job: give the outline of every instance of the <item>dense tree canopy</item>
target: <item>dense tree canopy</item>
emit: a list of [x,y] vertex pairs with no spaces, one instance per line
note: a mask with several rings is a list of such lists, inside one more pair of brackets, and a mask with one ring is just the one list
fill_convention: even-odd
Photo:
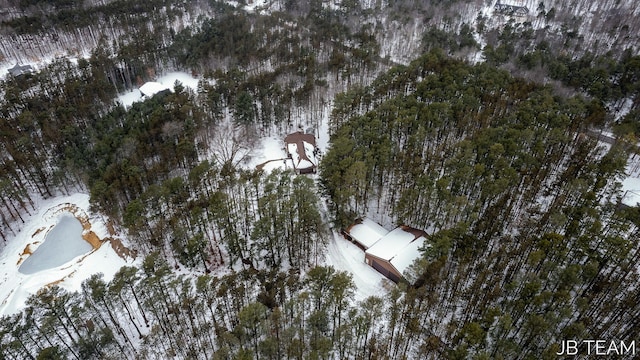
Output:
[[[99,275],[90,276],[76,294],[51,285],[32,297],[22,312],[0,318],[0,358],[17,359],[163,358],[309,358],[552,359],[563,339],[638,340],[639,208],[620,206],[615,182],[622,176],[630,152],[637,152],[640,62],[636,53],[617,43],[608,53],[596,44],[585,50],[575,21],[541,34],[529,21],[504,21],[499,28],[486,28],[489,21],[480,14],[474,23],[459,23],[468,2],[399,0],[380,2],[273,1],[278,11],[243,11],[244,0],[233,6],[221,1],[73,1],[10,0],[11,11],[0,11],[3,49],[38,57],[65,49],[92,52],[79,60],[54,59],[34,73],[0,80],[0,248],[14,237],[41,199],[77,191],[90,192],[93,211],[109,218],[143,257],[139,267],[124,267],[108,282]],[[365,215],[426,230],[430,235],[425,249],[397,287],[389,282],[386,291],[361,300],[351,275],[323,265],[327,246],[343,228]],[[320,176],[297,176],[291,171],[265,171],[245,163],[261,137],[278,137],[302,129],[323,135],[328,126],[330,149],[321,149]],[[135,89],[161,73],[183,69],[201,78],[196,91],[177,83],[169,90],[125,107],[113,100],[119,92]],[[540,3],[535,20],[546,24],[567,14]],[[596,141],[593,131],[609,126],[618,138],[609,145]],[[425,53],[407,65],[397,65],[413,48]],[[449,56],[485,61],[474,65]],[[546,86],[525,79],[544,79]]]
[[[618,306],[634,303],[638,261],[637,227],[618,206],[612,180],[623,172],[627,157],[622,146],[604,147],[584,132],[603,121],[598,105],[579,97],[568,99],[554,96],[550,88],[532,84],[486,65],[472,67],[434,52],[420,58],[407,67],[399,67],[378,78],[372,85],[338,96],[332,117],[332,146],[321,164],[323,188],[332,200],[337,226],[346,226],[353,218],[388,209],[396,221],[433,232],[428,250],[407,276],[411,286],[403,298],[419,325],[406,336],[421,338],[407,341],[437,358],[436,351],[443,351],[447,358],[553,358],[561,338],[607,338],[632,341],[638,332],[631,330],[635,317]],[[447,344],[433,347],[434,338]]]

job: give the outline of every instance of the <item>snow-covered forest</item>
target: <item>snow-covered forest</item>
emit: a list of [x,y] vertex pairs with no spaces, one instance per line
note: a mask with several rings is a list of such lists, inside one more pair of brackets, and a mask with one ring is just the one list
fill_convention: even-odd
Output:
[[[1,0],[0,5],[0,270],[0,317],[0,359],[305,359],[555,359],[562,340],[597,339],[638,342],[640,330],[640,207],[621,203],[620,180],[639,175],[629,164],[637,163],[640,104],[639,5],[633,1],[512,1],[506,10],[495,1],[330,0],[196,1]],[[402,224],[427,231],[427,245],[397,285],[351,255],[361,253],[339,233],[363,216],[391,228]],[[18,270],[71,208],[89,248],[67,265],[33,275]],[[320,162],[317,174],[297,175],[287,165],[284,137],[298,130],[315,135]],[[171,73],[190,83],[159,84],[157,95],[143,95],[142,85]],[[33,66],[22,74],[6,72],[16,64]],[[615,354],[630,360],[634,354]]]

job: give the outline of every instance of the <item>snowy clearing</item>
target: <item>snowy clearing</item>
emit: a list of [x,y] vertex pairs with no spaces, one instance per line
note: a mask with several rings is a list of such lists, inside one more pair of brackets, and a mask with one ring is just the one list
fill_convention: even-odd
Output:
[[248,0],[243,8],[247,11],[250,12],[256,12],[260,14],[270,13],[269,9],[273,6],[272,5],[271,1],[265,0]]
[[637,206],[640,202],[640,178],[636,177],[628,177],[622,181],[622,203],[628,206]]
[[284,149],[283,139],[275,136],[260,138],[258,143],[254,149],[253,149],[249,159],[243,166],[248,169],[254,169],[259,167],[267,171],[273,170],[275,168],[284,168],[285,166],[286,155]]
[[640,158],[633,154],[628,158],[625,170],[626,178],[620,179],[622,187],[620,191],[621,198],[621,202],[625,205],[633,207],[640,205]]

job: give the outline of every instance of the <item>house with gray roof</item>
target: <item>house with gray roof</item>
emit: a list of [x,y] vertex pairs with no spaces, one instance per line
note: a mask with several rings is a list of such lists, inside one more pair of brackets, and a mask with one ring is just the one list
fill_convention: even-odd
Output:
[[16,64],[15,66],[9,69],[8,70],[9,74],[15,77],[18,77],[24,75],[33,73],[34,71],[33,67],[30,65],[22,65]]

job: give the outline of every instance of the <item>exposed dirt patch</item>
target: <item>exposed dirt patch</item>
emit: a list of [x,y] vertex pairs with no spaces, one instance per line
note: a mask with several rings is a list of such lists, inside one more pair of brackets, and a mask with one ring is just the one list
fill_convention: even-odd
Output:
[[31,245],[33,244],[27,244],[24,249],[19,258],[16,264],[18,266],[22,263],[27,256],[32,255],[33,251],[31,248]]
[[42,227],[38,229],[31,235],[32,238],[36,236],[38,234],[46,229],[46,227]]
[[82,235],[82,238],[90,244],[94,248],[92,249],[96,249],[100,248],[103,242],[100,239],[93,231],[84,231]]
[[86,241],[92,246],[94,250],[100,248],[104,241],[101,241],[95,232],[91,231],[91,224],[88,216],[85,211],[78,207],[76,204],[66,203],[61,206],[55,210],[57,214],[62,211],[67,211],[73,214],[76,219],[81,223],[83,230],[82,238]]
[[120,239],[116,238],[108,238],[104,240],[108,240],[110,242],[113,249],[119,257],[123,258],[123,259],[127,260],[127,258],[135,259],[137,255],[137,251],[133,250],[130,249],[123,245]]
[[45,288],[48,288],[61,283],[68,278],[73,276],[76,272],[76,270],[74,270],[74,271],[65,276],[61,279],[48,283],[41,288],[38,292],[38,293],[42,292]]
[[27,244],[24,249],[21,255],[22,256],[27,255],[31,255],[33,252],[30,247],[31,245],[32,244]]
[[84,231],[89,230],[91,227],[91,225],[87,217],[81,215],[75,214],[75,216],[80,222],[82,225]]

